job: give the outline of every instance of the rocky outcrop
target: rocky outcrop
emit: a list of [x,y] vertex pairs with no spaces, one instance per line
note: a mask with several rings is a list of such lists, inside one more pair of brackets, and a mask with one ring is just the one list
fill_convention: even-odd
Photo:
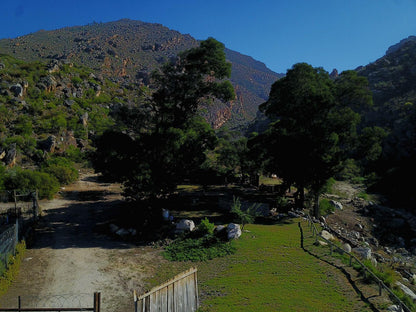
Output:
[[23,95],[24,90],[23,86],[19,83],[13,85],[9,88],[12,93],[15,97],[22,97]]
[[227,236],[229,240],[236,239],[237,239],[241,236],[242,232],[239,224],[231,223],[227,226]]
[[6,165],[7,166],[12,167],[16,165],[17,159],[17,150],[16,143],[12,143],[14,144],[11,144],[4,158],[4,162]]

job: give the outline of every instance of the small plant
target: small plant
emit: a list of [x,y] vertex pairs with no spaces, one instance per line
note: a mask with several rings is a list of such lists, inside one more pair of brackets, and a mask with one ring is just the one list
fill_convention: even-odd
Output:
[[206,218],[204,218],[201,222],[198,227],[198,231],[203,235],[209,234],[207,235],[209,235],[214,233],[214,229],[215,227],[214,223],[210,223],[208,219]]
[[247,209],[247,210],[242,212],[240,199],[237,197],[233,197],[233,203],[231,207],[231,213],[233,213],[238,221],[236,222],[241,223],[242,227],[242,229],[244,229],[244,225],[248,223],[252,223],[257,215],[257,212],[258,204],[254,204]]
[[329,200],[324,198],[319,201],[319,204],[320,214],[323,216],[333,213],[335,209],[333,205],[330,204]]
[[8,289],[13,280],[15,279],[19,271],[19,268],[25,252],[26,248],[25,240],[21,242],[16,245],[16,254],[15,256],[11,255],[8,257],[8,267],[4,272],[0,278],[0,295],[2,295],[7,292]]

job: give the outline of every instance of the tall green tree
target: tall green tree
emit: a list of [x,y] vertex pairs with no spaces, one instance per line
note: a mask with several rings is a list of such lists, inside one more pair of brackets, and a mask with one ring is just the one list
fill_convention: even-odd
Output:
[[96,168],[105,172],[114,178],[124,182],[126,197],[138,200],[145,198],[159,197],[170,193],[178,183],[188,176],[205,161],[205,150],[214,148],[217,139],[214,132],[209,126],[198,114],[198,108],[201,103],[213,98],[227,101],[234,98],[234,91],[231,84],[227,79],[231,72],[231,64],[226,61],[223,44],[211,38],[201,42],[200,46],[183,52],[152,75],[152,85],[155,90],[140,109],[134,109],[129,111],[123,110],[125,118],[124,132],[116,131],[106,132],[97,143],[97,152],[94,158]]
[[354,147],[356,135],[356,127],[360,120],[360,116],[354,110],[355,106],[371,105],[371,94],[365,80],[359,79],[351,72],[343,72],[336,81],[331,79],[326,71],[321,68],[315,68],[305,63],[294,64],[285,77],[274,83],[271,89],[269,100],[259,107],[270,118],[274,120],[267,131],[254,139],[257,143],[262,142],[264,149],[263,159],[267,171],[275,173],[282,177],[287,185],[295,185],[298,190],[296,196],[298,206],[303,206],[305,198],[304,194],[305,187],[315,195],[315,205],[314,214],[319,216],[319,195],[327,180],[337,172],[342,160],[346,158]]

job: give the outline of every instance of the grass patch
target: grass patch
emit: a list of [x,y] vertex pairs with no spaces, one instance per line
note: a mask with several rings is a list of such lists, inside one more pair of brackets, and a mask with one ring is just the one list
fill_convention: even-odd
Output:
[[324,198],[319,201],[319,205],[320,215],[325,216],[330,214],[334,212],[335,209],[333,205],[331,205],[329,200]]
[[272,178],[264,176],[260,176],[259,180],[259,184],[268,185],[280,185],[282,182],[282,180],[278,178]]
[[229,242],[225,242],[220,239],[212,234],[203,237],[194,239],[192,238],[188,238],[183,240],[179,240],[174,242],[165,248],[164,257],[169,260],[174,261],[204,261],[213,259],[218,257],[222,257],[231,254],[235,252],[235,247]]
[[246,229],[250,232],[244,232],[240,239],[233,241],[237,251],[231,255],[202,262],[170,262],[162,263],[150,281],[150,287],[155,286],[171,278],[180,272],[192,266],[198,266],[198,279],[201,302],[200,311],[329,311],[355,311],[359,307],[358,311],[371,311],[352,289],[346,289],[347,282],[344,276],[335,269],[309,254],[300,248],[300,234],[297,223],[289,221],[286,223],[271,225],[247,224]]
[[24,254],[26,250],[26,246],[25,241],[21,241],[23,242],[18,243],[16,247],[16,254],[15,256],[11,255],[9,256],[8,261],[8,267],[0,278],[0,296],[5,294],[13,280],[15,279],[18,274],[21,262],[23,258]]

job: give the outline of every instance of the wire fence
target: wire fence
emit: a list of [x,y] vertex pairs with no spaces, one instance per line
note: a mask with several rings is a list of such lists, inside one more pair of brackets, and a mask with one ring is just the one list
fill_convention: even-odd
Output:
[[[331,241],[323,237],[316,228],[315,224],[310,215],[307,215],[305,219],[303,219],[307,221],[309,229],[311,230],[316,243],[318,243],[318,238],[326,243],[330,250],[330,256],[335,252],[342,254],[346,254],[349,258],[349,266],[352,266],[354,262],[358,263],[364,272],[365,276],[370,276],[375,282],[378,286],[379,290],[379,294],[381,297],[383,289],[389,294],[391,299],[397,304],[398,304],[401,310],[399,311],[412,312],[412,311],[385,283],[381,280],[364,264],[353,254],[344,250],[335,244]],[[301,230],[301,243],[303,249],[303,230],[299,221],[299,226]]]
[[18,242],[27,234],[33,223],[37,221],[40,211],[38,203],[37,191],[20,192],[15,190],[13,191],[0,191],[0,275],[2,275],[8,266],[10,256],[15,255]]

